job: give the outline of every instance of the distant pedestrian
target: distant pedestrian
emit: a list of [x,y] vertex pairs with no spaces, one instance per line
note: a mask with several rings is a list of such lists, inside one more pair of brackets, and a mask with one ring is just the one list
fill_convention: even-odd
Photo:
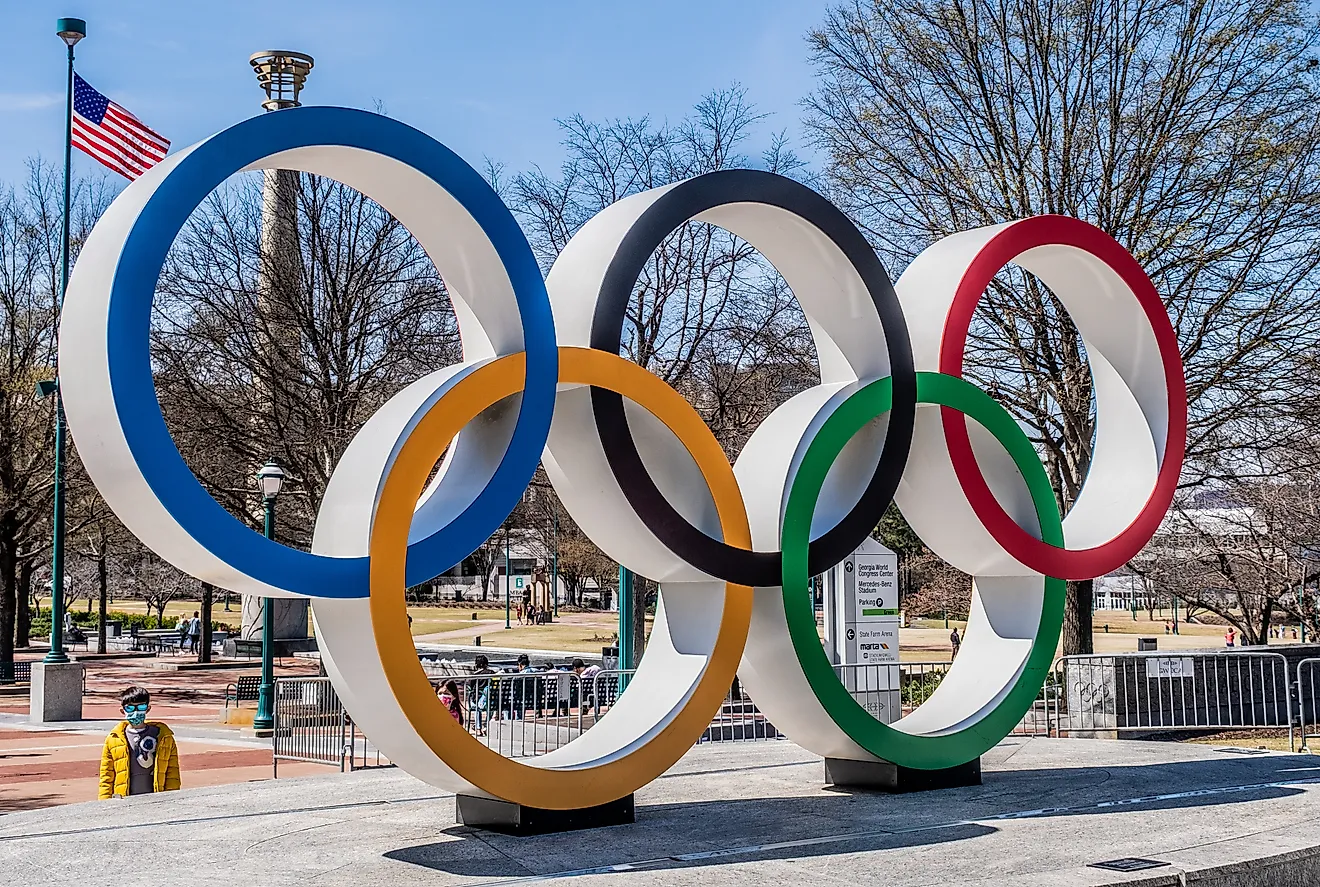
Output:
[[1167,619],[1164,624],[1164,634],[1168,635],[1172,633],[1170,622]]
[[189,633],[189,621],[185,615],[181,615],[178,619],[176,626],[179,636],[179,649],[181,652],[186,649]]
[[120,694],[121,709],[125,717],[106,738],[101,759],[98,797],[103,800],[179,789],[181,784],[178,754],[172,731],[164,722],[146,720],[150,705],[149,691],[133,685]]
[[1298,630],[1295,628],[1293,628],[1291,634],[1292,640],[1298,640]]
[[1225,635],[1226,648],[1231,648],[1235,647],[1236,633],[1234,629],[1230,626]]
[[199,612],[195,611],[189,625],[190,651],[195,654],[199,652],[202,630],[202,624]]
[[951,651],[951,659],[955,659],[958,654],[961,644],[961,638],[955,625],[950,635]]
[[519,602],[516,608],[516,612],[517,620],[520,625],[523,624],[524,618],[523,603]]

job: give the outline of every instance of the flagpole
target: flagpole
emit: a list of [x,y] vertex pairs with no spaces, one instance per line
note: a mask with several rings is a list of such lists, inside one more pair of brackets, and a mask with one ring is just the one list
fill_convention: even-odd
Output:
[[[67,663],[69,659],[64,649],[63,622],[65,606],[64,584],[65,500],[66,425],[59,382],[57,357],[56,376],[54,496],[53,515],[53,538],[51,572],[51,625],[49,651],[44,660],[48,663]],[[68,285],[70,258],[71,146],[74,83],[74,47],[86,34],[85,20],[65,18],[57,20],[57,34],[67,45],[66,123],[61,261],[61,282],[56,320],[57,325]]]

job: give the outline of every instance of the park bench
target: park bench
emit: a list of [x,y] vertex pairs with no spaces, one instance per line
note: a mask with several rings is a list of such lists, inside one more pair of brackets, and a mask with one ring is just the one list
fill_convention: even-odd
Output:
[[[0,663],[0,686],[8,686],[18,684],[31,684],[31,675],[32,661],[16,661],[9,663]],[[82,669],[82,691],[85,696],[87,690],[87,669]]]
[[262,641],[259,639],[249,639],[235,638],[232,642],[234,646],[234,656],[242,656],[250,659],[256,657],[260,657],[262,653]]
[[11,663],[0,663],[0,684],[26,684],[31,682],[31,661],[16,661]]
[[232,700],[237,708],[242,701],[258,701],[261,681],[260,676],[240,676],[237,681],[229,684],[225,691],[225,708],[229,708],[229,704]]
[[156,652],[177,652],[178,642],[178,631],[171,629],[143,629],[132,635],[134,650]]

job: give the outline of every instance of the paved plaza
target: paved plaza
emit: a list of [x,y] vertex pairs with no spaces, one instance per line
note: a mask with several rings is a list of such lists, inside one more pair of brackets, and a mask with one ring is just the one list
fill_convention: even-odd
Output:
[[[472,885],[521,883],[614,885],[765,884],[1004,885],[1008,887],[1127,884],[1296,885],[1316,883],[1320,875],[1320,769],[1311,757],[1170,744],[1009,738],[985,757],[984,786],[896,797],[825,788],[820,760],[787,741],[697,746],[668,774],[639,791],[636,825],[518,839],[455,825],[453,798],[396,770],[286,779],[18,813],[0,819],[0,864],[11,883],[136,886],[218,879],[261,885]],[[1132,855],[1170,864],[1135,876],[1089,868],[1087,864]]]
[[[220,724],[226,685],[242,675],[259,674],[259,665],[231,670],[171,671],[155,667],[155,659],[92,660],[87,660],[87,691],[83,700],[84,722],[40,728],[28,723],[29,700],[26,695],[0,696],[0,813],[85,801],[96,797],[101,749],[106,734],[122,718],[117,696],[124,687],[138,683],[153,693],[151,718],[168,722],[177,735],[185,787],[228,784],[272,777],[270,740],[259,740],[248,730]],[[281,676],[316,675],[317,663],[286,658],[277,672]],[[324,773],[330,768],[319,765],[289,763],[281,771],[290,775]]]

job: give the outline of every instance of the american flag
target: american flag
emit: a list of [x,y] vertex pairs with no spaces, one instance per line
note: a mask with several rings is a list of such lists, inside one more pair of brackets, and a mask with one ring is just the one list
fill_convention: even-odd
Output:
[[97,91],[75,74],[72,144],[111,169],[133,180],[165,157],[170,142],[146,126],[132,114]]

